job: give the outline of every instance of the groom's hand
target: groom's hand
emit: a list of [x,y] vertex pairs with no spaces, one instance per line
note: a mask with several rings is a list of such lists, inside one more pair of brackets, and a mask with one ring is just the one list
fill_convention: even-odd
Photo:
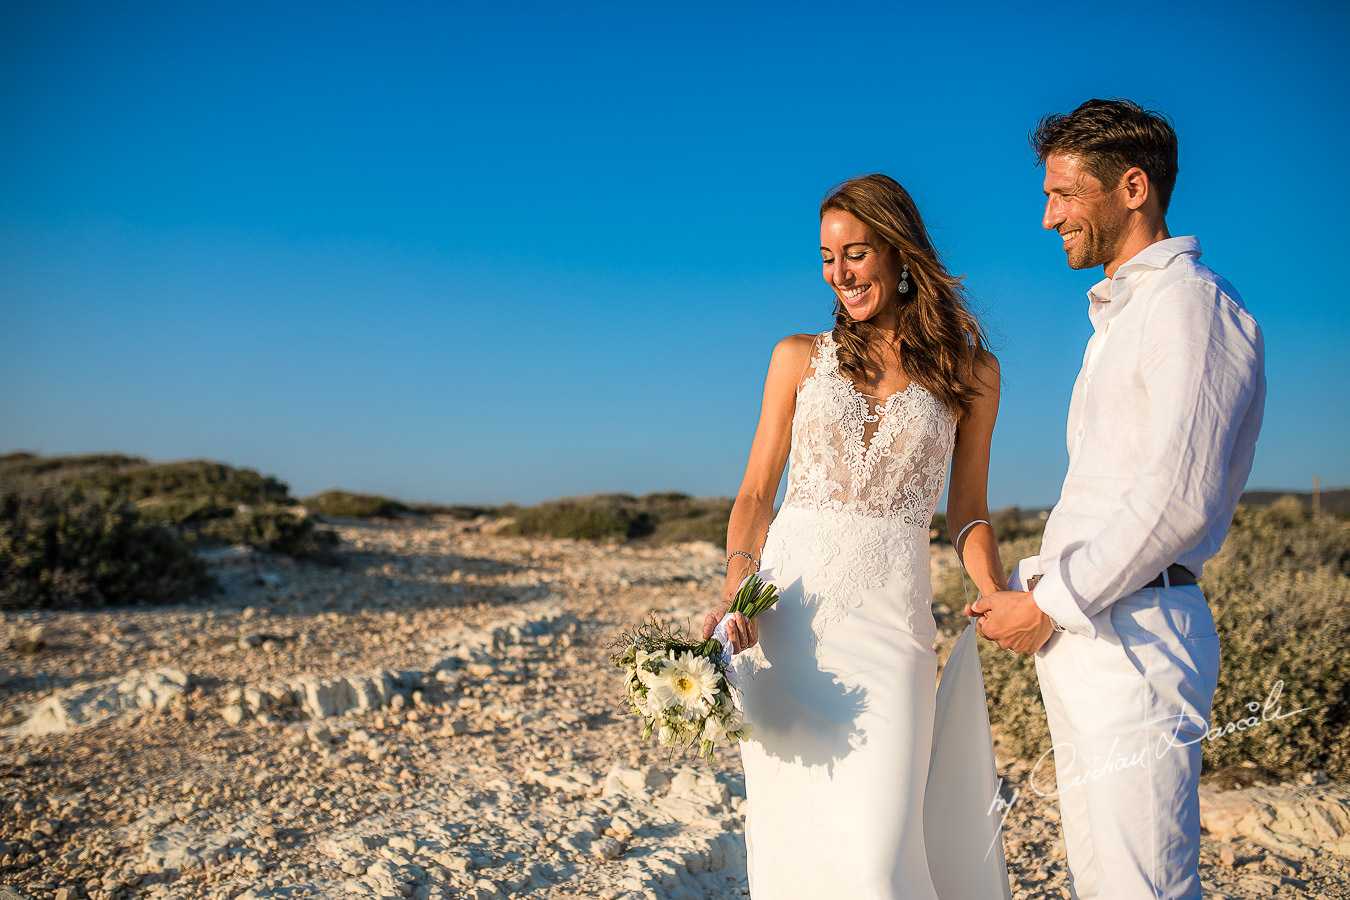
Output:
[[967,606],[966,614],[979,617],[976,623],[977,633],[1006,649],[1022,653],[1031,653],[1040,649],[1054,632],[1050,619],[1035,603],[1031,591],[1001,591],[980,598]]

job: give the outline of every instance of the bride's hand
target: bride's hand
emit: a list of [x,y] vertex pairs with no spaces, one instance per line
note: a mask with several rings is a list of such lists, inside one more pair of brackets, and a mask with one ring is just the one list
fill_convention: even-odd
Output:
[[[755,645],[758,640],[758,625],[751,619],[747,619],[743,613],[737,611],[728,623],[727,632],[731,642],[733,653],[739,653]],[[714,631],[731,606],[731,599],[723,601],[705,617],[702,636],[705,641],[712,636]]]
[[705,617],[702,632],[702,639],[705,641],[711,637],[717,625],[730,607],[730,601],[725,600],[720,603]]

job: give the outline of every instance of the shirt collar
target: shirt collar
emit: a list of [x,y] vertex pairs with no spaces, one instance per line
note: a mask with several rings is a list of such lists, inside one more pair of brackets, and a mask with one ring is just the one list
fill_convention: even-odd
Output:
[[1196,236],[1180,236],[1162,240],[1151,244],[1119,267],[1113,277],[1104,279],[1093,286],[1087,293],[1090,304],[1089,314],[1095,324],[1100,319],[1109,319],[1119,312],[1130,293],[1131,282],[1138,276],[1148,272],[1164,268],[1175,258],[1184,254],[1192,254],[1198,259],[1202,252]]

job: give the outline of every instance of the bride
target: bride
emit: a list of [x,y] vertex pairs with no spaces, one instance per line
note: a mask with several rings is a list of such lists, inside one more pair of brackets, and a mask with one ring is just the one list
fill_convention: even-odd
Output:
[[[949,900],[1005,896],[1007,889],[1001,844],[982,824],[994,795],[944,808],[948,796],[929,797],[928,832],[971,837],[968,846],[925,847],[925,799],[931,765],[947,748],[933,749],[937,665],[929,572],[929,528],[950,467],[947,521],[970,575],[983,594],[1004,588],[1005,582],[986,501],[987,469],[999,394],[998,362],[984,347],[982,329],[965,304],[960,281],[944,269],[909,193],[885,175],[866,175],[836,186],[821,203],[822,274],[835,293],[835,327],[821,334],[787,336],[774,349],[747,469],[729,520],[727,576],[722,601],[704,620],[704,637],[722,620],[742,579],[761,568],[782,593],[776,607],[752,622],[737,614],[726,623],[743,679],[742,700],[754,733],[741,746],[748,802],[746,833],[752,895],[763,900],[831,896],[933,900],[945,882],[938,867],[984,868],[988,892]],[[960,713],[981,725],[975,745],[951,748],[992,784],[993,765],[982,688],[975,668],[976,697]],[[790,461],[787,495],[776,518],[771,511],[785,464]]]

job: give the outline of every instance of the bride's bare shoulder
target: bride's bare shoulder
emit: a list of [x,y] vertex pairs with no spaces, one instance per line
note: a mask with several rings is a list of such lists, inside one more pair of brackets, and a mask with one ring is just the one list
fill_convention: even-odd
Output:
[[770,360],[768,371],[768,386],[778,385],[785,393],[795,393],[795,389],[810,359],[816,335],[796,334],[780,340],[775,347]]
[[773,352],[771,366],[781,363],[787,365],[795,364],[798,369],[806,364],[818,335],[808,334],[794,334],[786,337],[779,341]]

